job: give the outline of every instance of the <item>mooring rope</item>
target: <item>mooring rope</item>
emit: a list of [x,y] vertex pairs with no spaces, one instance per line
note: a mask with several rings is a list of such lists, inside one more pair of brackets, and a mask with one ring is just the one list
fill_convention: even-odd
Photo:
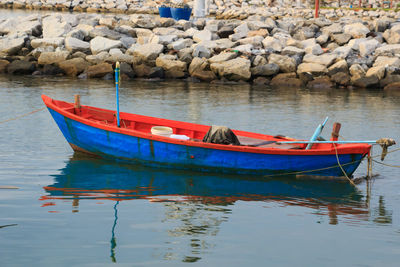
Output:
[[354,182],[348,177],[347,173],[346,173],[341,165],[339,160],[337,148],[335,143],[333,143],[334,149],[335,147],[335,152],[338,165],[343,173],[344,175],[353,186],[356,186]]
[[17,116],[13,118],[8,119],[3,121],[0,121],[0,124],[8,122],[19,119],[24,117],[35,113],[43,110],[47,108],[46,107],[42,107],[44,108],[37,109],[27,113]]

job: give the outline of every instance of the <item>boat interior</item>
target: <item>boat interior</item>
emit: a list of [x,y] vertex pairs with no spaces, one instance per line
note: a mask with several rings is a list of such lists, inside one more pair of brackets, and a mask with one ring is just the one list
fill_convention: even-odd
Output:
[[[176,135],[184,135],[190,138],[187,141],[202,142],[204,137],[210,128],[210,126],[184,122],[158,118],[120,112],[120,128],[150,134],[153,126],[163,126],[172,128],[173,134]],[[117,123],[116,112],[111,110],[107,110],[99,108],[86,106],[82,106],[78,103],[70,103],[53,99],[52,103],[58,107],[68,112],[90,121],[108,126],[117,127]],[[280,135],[273,136],[236,130],[232,130],[237,137],[241,146],[257,147],[262,148],[297,149],[305,149],[306,144],[279,144],[280,141],[292,141],[296,139]],[[330,144],[315,144],[312,149],[329,149],[333,146]]]

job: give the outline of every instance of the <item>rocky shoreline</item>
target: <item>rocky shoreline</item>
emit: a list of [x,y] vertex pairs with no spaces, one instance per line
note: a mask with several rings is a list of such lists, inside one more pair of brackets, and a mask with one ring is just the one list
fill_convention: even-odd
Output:
[[82,79],[93,78],[113,79],[113,63],[120,61],[123,79],[146,78],[169,78],[211,82],[226,81],[244,81],[264,85],[320,88],[347,87],[378,87],[388,89],[399,89],[400,82],[400,14],[390,11],[323,10],[319,19],[312,18],[313,11],[309,9],[263,7],[249,12],[244,16],[223,17],[216,12],[216,16],[192,21],[175,21],[170,18],[161,18],[152,14],[131,14],[56,13],[27,15],[23,18],[0,19],[0,73],[34,75],[66,75]]

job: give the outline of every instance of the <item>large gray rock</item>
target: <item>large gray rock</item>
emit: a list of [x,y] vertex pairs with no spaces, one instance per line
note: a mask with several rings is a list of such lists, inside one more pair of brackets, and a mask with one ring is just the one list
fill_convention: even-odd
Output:
[[212,51],[203,45],[199,44],[195,46],[193,50],[192,55],[194,57],[206,58],[210,58],[212,54]]
[[313,45],[307,46],[304,50],[306,54],[315,55],[320,55],[324,53],[324,52],[319,44],[315,44]]
[[38,63],[43,65],[50,64],[58,63],[66,60],[70,54],[68,51],[57,51],[55,52],[45,52],[41,53],[38,59]]
[[336,55],[332,54],[325,54],[318,56],[313,55],[309,54],[306,54],[303,58],[303,62],[306,63],[314,63],[323,65],[327,67],[328,67],[335,61],[336,57]]
[[353,39],[349,41],[347,46],[353,49],[354,50],[358,51],[359,49],[359,45],[364,42],[368,41],[368,39],[366,38],[360,38],[358,39]]
[[390,67],[388,66],[400,68],[400,59],[397,57],[392,57],[380,56],[376,58],[374,63],[373,66],[374,67],[381,66]]
[[34,72],[36,68],[35,64],[32,62],[21,60],[16,60],[7,65],[7,72],[10,74],[30,74]]
[[221,77],[223,77],[229,80],[248,80],[251,76],[250,67],[251,63],[248,59],[240,58],[234,58],[236,59],[229,60],[225,62],[211,64],[210,67],[213,72],[217,74]]
[[279,71],[279,67],[277,64],[273,63],[269,64],[259,65],[253,68],[251,68],[251,72],[253,76],[271,76],[277,74]]
[[90,49],[92,53],[94,55],[99,53],[103,51],[108,51],[113,48],[118,48],[122,46],[122,45],[121,41],[112,40],[110,39],[99,36],[97,36],[90,41]]
[[239,55],[237,53],[231,52],[223,52],[210,58],[207,60],[211,63],[219,63],[224,62],[235,58]]
[[282,50],[282,45],[280,41],[273,37],[269,36],[268,36],[262,41],[263,47],[267,50],[268,50],[272,52],[281,52]]
[[2,53],[8,55],[14,55],[18,53],[24,45],[25,43],[25,38],[23,37],[24,38],[20,38],[12,39],[8,38],[0,39],[0,54]]
[[204,41],[208,41],[212,40],[212,32],[206,29],[201,31],[196,32],[193,36],[193,40],[198,43]]
[[337,73],[341,72],[342,73],[348,73],[348,65],[346,61],[347,60],[341,60],[332,65],[328,68],[328,73],[331,77],[332,76]]
[[91,30],[90,29],[89,36],[93,38],[98,37],[102,37],[114,40],[119,40],[122,36],[122,34],[116,31],[112,30],[105,26],[96,26],[96,27]]
[[76,76],[83,72],[90,64],[85,60],[82,58],[75,58],[68,60],[59,62],[58,64],[61,69],[69,76],[75,77]]
[[343,33],[345,34],[332,34],[331,37],[334,42],[335,42],[339,45],[343,45],[348,43],[348,41],[353,37],[349,34]]
[[42,24],[37,20],[32,21],[28,20],[14,19],[8,19],[1,23],[0,24],[0,34],[20,33],[24,33],[29,35],[38,36],[42,33]]
[[232,41],[236,41],[243,38],[247,36],[248,32],[250,31],[248,27],[246,21],[235,28],[234,29],[234,34],[230,35],[229,38]]
[[281,53],[282,55],[295,56],[303,57],[305,53],[304,49],[302,49],[292,46],[288,46],[284,48]]
[[69,52],[70,51],[72,53],[80,51],[81,52],[86,52],[90,50],[90,46],[89,42],[87,42],[80,40],[76,38],[71,37],[67,37],[65,40],[65,46]]
[[193,45],[193,40],[191,39],[180,39],[168,45],[168,48],[171,49],[176,50],[180,50],[189,47]]
[[159,56],[156,60],[156,66],[159,67],[163,68],[167,77],[176,78],[180,78],[185,76],[185,73],[187,69],[187,65],[186,62],[184,62],[177,60],[175,56],[165,55],[161,56]]
[[99,64],[106,61],[110,56],[111,55],[107,52],[103,51],[95,55],[89,55],[85,58],[89,63],[94,64],[94,65]]
[[380,44],[377,40],[373,39],[363,42],[362,41],[359,45],[360,56],[365,57],[373,53],[378,46],[380,46]]
[[333,50],[332,54],[336,55],[337,58],[346,59],[351,52],[352,52],[352,48],[351,48],[348,46],[340,46],[342,47],[337,47],[337,48]]
[[279,55],[275,54],[271,54],[269,57],[269,62],[270,64],[273,63],[279,66],[280,70],[283,72],[295,72],[297,64],[295,59],[287,56]]
[[388,45],[382,46],[375,50],[375,56],[393,56],[396,54],[400,54],[400,44],[392,44]]
[[383,66],[376,66],[378,67],[373,67],[369,69],[368,70],[365,76],[368,77],[374,77],[379,80],[383,79],[385,75],[385,67]]
[[60,37],[64,36],[73,29],[70,23],[66,21],[66,20],[62,15],[56,14],[58,15],[54,15],[47,17],[46,16],[43,20],[43,38],[49,38]]
[[155,60],[164,49],[164,46],[160,44],[149,44],[145,45],[141,45],[137,46],[133,52],[133,55],[140,58],[145,61],[151,60]]
[[62,37],[54,37],[56,38],[51,38],[35,39],[31,40],[31,46],[34,48],[42,47],[51,46],[55,48],[60,47],[63,45],[64,45],[64,38]]
[[361,23],[352,23],[354,24],[349,24],[344,26],[344,33],[350,34],[353,38],[365,38],[367,33],[371,32],[370,31],[366,26]]
[[328,73],[328,69],[324,65],[313,63],[303,63],[298,66],[297,71],[298,74],[301,75],[305,73],[310,74],[315,77],[315,76],[319,76],[324,75],[327,73]]

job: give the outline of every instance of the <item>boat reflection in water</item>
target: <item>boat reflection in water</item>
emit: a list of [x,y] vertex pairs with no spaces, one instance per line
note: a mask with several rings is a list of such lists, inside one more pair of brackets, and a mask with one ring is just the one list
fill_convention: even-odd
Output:
[[201,253],[204,243],[199,236],[212,236],[218,233],[222,222],[227,221],[232,212],[229,206],[238,201],[260,201],[281,206],[298,206],[308,208],[319,218],[329,216],[329,224],[338,224],[339,222],[368,220],[369,209],[365,199],[356,188],[346,182],[330,180],[323,180],[298,179],[291,177],[264,178],[226,175],[161,169],[156,169],[135,165],[121,165],[114,162],[91,158],[76,153],[67,164],[55,178],[54,184],[45,187],[46,194],[41,199],[44,205],[57,209],[57,200],[72,200],[72,212],[79,212],[79,201],[96,200],[108,200],[115,201],[114,210],[114,223],[112,227],[111,250],[111,260],[116,262],[115,255],[116,240],[114,232],[118,216],[118,204],[122,201],[145,199],[165,206],[165,220],[179,221],[179,226],[168,231],[168,235],[190,237],[192,256],[187,257],[182,261],[196,261],[201,258],[195,256]]
[[291,177],[272,177],[268,178],[215,174],[163,169],[154,169],[138,165],[122,165],[114,162],[91,158],[85,155],[75,153],[60,174],[55,176],[55,183],[44,188],[49,195],[44,196],[40,199],[44,201],[55,199],[73,199],[77,212],[79,200],[88,199],[121,201],[125,200],[144,199],[154,202],[193,202],[214,205],[231,205],[238,201],[256,201],[277,202],[283,205],[294,205],[317,209],[319,214],[328,214],[332,224],[338,223],[337,216],[343,214],[357,216],[361,221],[368,213],[368,205],[363,201],[363,197],[357,189],[345,181],[329,180],[319,180],[303,178],[299,179]]

